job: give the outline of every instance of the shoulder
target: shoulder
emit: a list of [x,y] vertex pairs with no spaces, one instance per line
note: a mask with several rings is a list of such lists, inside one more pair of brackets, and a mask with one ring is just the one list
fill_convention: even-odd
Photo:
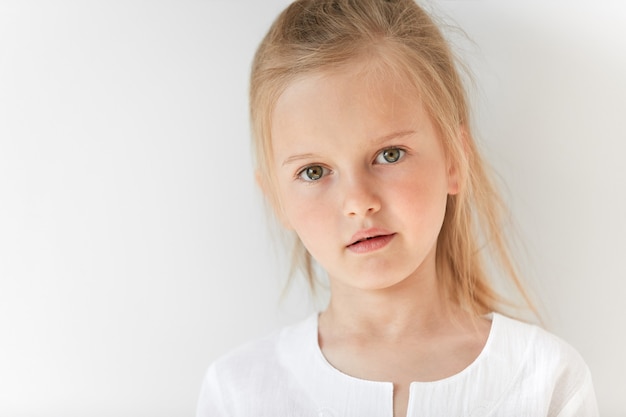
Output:
[[531,365],[539,366],[543,369],[550,369],[557,373],[568,372],[587,373],[588,369],[580,354],[570,345],[562,339],[540,327],[536,325],[527,323],[498,314],[494,314],[494,323],[497,327],[496,331],[499,345],[506,348],[505,352],[514,353],[521,361]]
[[[300,336],[307,333],[312,324],[310,318],[302,322],[276,331],[265,337],[245,344],[220,357],[210,365],[205,375],[199,398],[197,416],[248,415],[253,415],[255,409],[264,409],[268,400],[277,396],[286,396],[290,394],[293,379],[291,370],[285,362],[285,355],[297,350],[306,344],[306,340]],[[281,407],[276,403],[274,407]]]
[[[494,314],[494,326],[497,326],[495,336],[498,340],[493,343],[498,345],[500,355],[508,356],[507,361],[513,366],[512,370],[515,374],[511,388],[515,390],[534,390],[536,397],[545,397],[546,405],[550,411],[548,415],[560,416],[597,415],[595,396],[589,368],[579,353],[569,344],[560,338],[538,326],[522,322],[505,316]],[[568,413],[567,409],[586,410],[581,413]]]
[[255,373],[271,372],[276,369],[281,367],[284,362],[284,357],[293,353],[298,353],[307,347],[311,334],[316,334],[316,318],[312,316],[300,322],[282,328],[262,338],[244,344],[215,360],[209,369],[213,368],[220,376],[237,379],[242,373],[246,376]]
[[212,370],[223,378],[227,377],[236,379],[241,374],[247,374],[250,370],[270,365],[276,361],[276,348],[278,340],[280,336],[280,331],[275,331],[265,337],[251,341],[239,346],[218,358],[210,365],[209,370]]

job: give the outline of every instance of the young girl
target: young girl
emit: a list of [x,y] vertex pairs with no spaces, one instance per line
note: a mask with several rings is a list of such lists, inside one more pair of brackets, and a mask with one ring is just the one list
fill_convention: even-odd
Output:
[[499,201],[474,144],[465,93],[451,51],[433,20],[411,0],[297,0],[280,15],[258,49],[252,69],[250,101],[258,181],[283,226],[297,235],[296,256],[313,286],[313,262],[317,262],[328,274],[331,296],[327,309],[303,322],[239,349],[215,362],[207,371],[198,406],[198,417],[239,416],[353,416],[357,417],[410,416],[597,416],[597,408],[588,368],[573,348],[539,328],[501,315],[505,302],[488,281],[485,264],[495,259],[524,296],[501,233]]

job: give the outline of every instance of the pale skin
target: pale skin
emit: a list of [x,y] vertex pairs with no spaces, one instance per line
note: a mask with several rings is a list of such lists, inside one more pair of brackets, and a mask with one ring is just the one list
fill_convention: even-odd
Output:
[[[272,147],[276,184],[272,185],[279,201],[275,208],[283,224],[296,232],[309,252],[328,272],[331,290],[329,307],[320,314],[318,331],[320,348],[330,364],[343,373],[362,379],[393,382],[394,386],[394,417],[407,416],[410,382],[439,380],[460,372],[475,360],[485,345],[490,329],[490,321],[473,317],[444,297],[438,286],[436,264],[437,238],[444,218],[447,196],[458,193],[459,187],[455,169],[446,156],[438,134],[415,90],[380,71],[370,71],[362,61],[341,70],[307,75],[292,82],[278,100],[272,119]],[[365,237],[372,238],[365,243],[352,244]]]

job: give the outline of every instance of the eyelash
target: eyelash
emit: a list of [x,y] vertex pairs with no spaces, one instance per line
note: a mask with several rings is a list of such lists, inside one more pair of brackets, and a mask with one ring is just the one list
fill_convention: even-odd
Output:
[[[298,179],[309,183],[316,182],[328,175],[331,170],[319,164],[313,164],[305,166],[296,173],[296,179]],[[378,152],[375,157],[373,162],[377,162],[380,157],[384,157],[384,153],[392,150],[400,152],[396,160],[392,161],[378,162],[378,164],[385,165],[389,165],[394,164],[398,162],[405,157],[407,152],[404,148],[396,146],[392,146],[383,149]],[[321,169],[321,173],[319,175],[316,179],[310,178],[306,178],[308,169],[309,170],[314,168],[318,168]]]

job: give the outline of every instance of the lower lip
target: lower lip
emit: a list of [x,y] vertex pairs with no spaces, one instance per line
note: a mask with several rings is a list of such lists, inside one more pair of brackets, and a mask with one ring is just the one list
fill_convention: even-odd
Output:
[[394,238],[395,234],[386,235],[380,236],[366,240],[360,242],[349,246],[348,247],[349,250],[356,253],[366,253],[378,250],[384,247]]

